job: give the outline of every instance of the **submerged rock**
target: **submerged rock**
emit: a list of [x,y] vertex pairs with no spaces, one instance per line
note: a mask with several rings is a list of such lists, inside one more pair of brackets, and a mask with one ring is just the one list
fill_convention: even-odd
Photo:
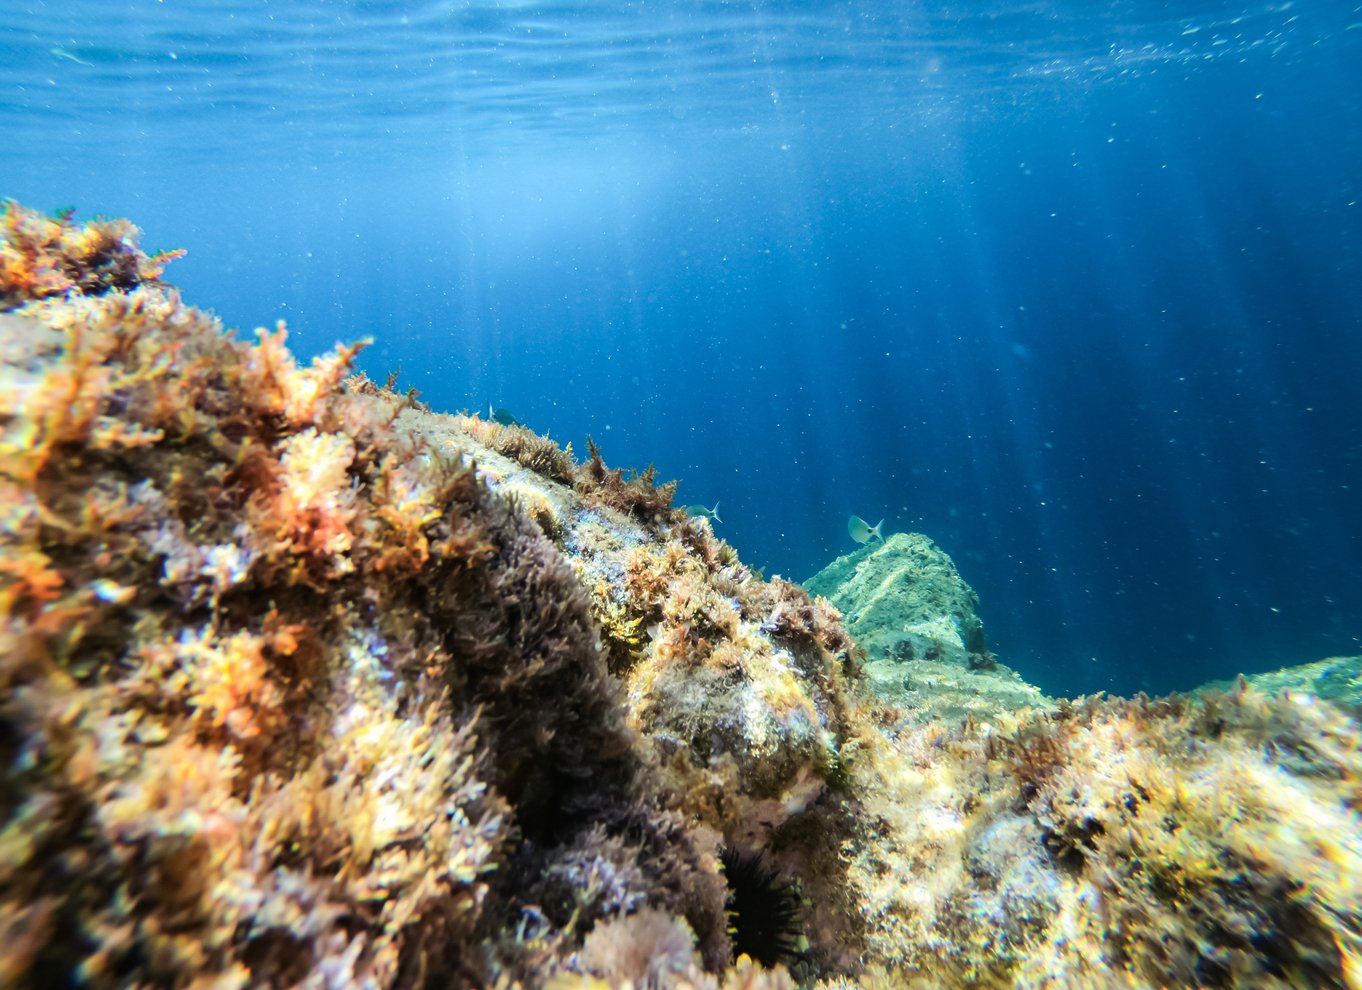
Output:
[[940,661],[972,669],[989,665],[990,658],[982,620],[978,616],[979,597],[960,576],[951,558],[923,534],[893,533],[881,543],[870,544],[840,558],[803,583],[810,593],[828,598],[843,613],[848,630],[873,659]]
[[243,343],[164,287],[121,223],[119,282],[85,277],[82,230],[8,206],[0,287],[0,472],[5,524],[0,539],[0,726],[6,759],[0,782],[0,982],[254,985],[479,985],[593,971],[601,952],[576,954],[597,924],[650,909],[671,921],[614,931],[686,933],[667,976],[703,986],[744,951],[761,919],[731,919],[724,855],[761,856],[763,878],[805,892],[774,944],[829,962],[855,919],[835,855],[855,823],[851,809],[821,799],[842,768],[838,751],[849,734],[848,640],[831,612],[794,587],[756,581],[707,527],[670,506],[672,487],[607,467],[594,447],[585,464],[522,427],[436,413],[351,371],[355,347],[298,366],[280,328]]
[[825,597],[841,611],[849,634],[869,655],[863,673],[877,694],[900,705],[919,722],[954,722],[969,716],[983,721],[1028,707],[1047,708],[1053,703],[1014,671],[1001,663],[988,647],[978,610],[979,598],[959,574],[951,558],[923,534],[895,533],[881,543],[868,545],[837,559],[803,584],[812,594]]
[[[1244,687],[1203,697],[932,707],[875,692],[835,605],[787,582],[759,580],[651,475],[609,469],[593,446],[586,461],[519,426],[438,413],[350,371],[356,347],[298,366],[278,329],[242,343],[158,282],[160,262],[137,252],[129,224],[85,229],[9,205],[0,234],[0,615],[0,981],[3,985],[614,987],[964,986],[1355,986],[1362,912],[1362,790],[1357,725],[1331,705]],[[961,652],[918,662],[974,680],[970,592],[943,579],[930,616],[949,616]]]
[[[1265,692],[1275,694],[1289,691],[1322,699],[1337,705],[1354,718],[1362,718],[1362,656],[1332,657],[1306,664],[1284,667],[1277,670],[1248,675],[1244,678],[1248,685]],[[1196,692],[1235,690],[1236,683],[1232,681],[1210,683]]]

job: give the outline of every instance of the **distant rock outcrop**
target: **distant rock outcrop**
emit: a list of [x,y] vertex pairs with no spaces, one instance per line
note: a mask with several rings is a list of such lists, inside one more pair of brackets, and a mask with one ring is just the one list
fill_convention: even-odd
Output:
[[[1362,656],[1329,657],[1313,662],[1245,676],[1246,684],[1265,692],[1275,694],[1289,691],[1332,702],[1354,718],[1362,718]],[[1198,689],[1196,693],[1233,690],[1236,685],[1233,680],[1208,684]]]
[[867,545],[832,562],[803,584],[813,594],[825,597],[840,610],[849,633],[867,653],[866,675],[879,695],[895,700],[922,720],[955,720],[968,714],[985,720],[997,712],[1049,707],[1050,700],[997,659],[988,646],[978,609],[979,597],[959,574],[951,558],[928,537],[914,533],[893,533],[881,543]]
[[951,558],[926,536],[914,533],[893,533],[882,542],[869,544],[834,561],[803,584],[813,594],[825,596],[842,611],[848,630],[872,658],[942,661],[976,669],[991,663],[982,620],[977,616],[978,596],[960,576]]

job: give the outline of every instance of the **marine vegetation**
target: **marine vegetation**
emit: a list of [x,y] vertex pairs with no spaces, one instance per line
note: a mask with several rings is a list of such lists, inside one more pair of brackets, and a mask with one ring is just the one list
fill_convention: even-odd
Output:
[[590,495],[611,508],[646,522],[656,524],[676,521],[685,514],[671,505],[679,482],[657,483],[655,468],[651,465],[640,473],[620,468],[611,469],[607,467],[594,440],[588,437],[588,459],[578,470],[576,480],[577,490]]
[[514,460],[546,479],[571,485],[577,480],[578,466],[573,459],[571,445],[561,448],[550,437],[538,435],[528,428],[514,422],[504,423],[492,419],[484,420],[477,416],[461,416],[457,425],[481,443]]
[[115,289],[129,289],[141,283],[155,283],[169,262],[185,254],[182,250],[164,252],[149,257],[135,246],[141,231],[125,219],[96,220],[81,226],[69,223],[73,210],[65,210],[51,217],[25,209],[13,200],[5,200],[0,225],[0,308],[9,308],[28,300],[59,296],[73,290],[92,295]]
[[1357,986],[1362,852],[1357,724],[1324,701],[1245,688],[1195,699],[1095,699],[947,721],[915,719],[900,701],[874,695],[837,608],[790,582],[757,577],[702,519],[672,506],[673,486],[607,466],[592,444],[586,463],[522,427],[436,412],[355,370],[359,344],[299,364],[280,325],[243,341],[160,282],[162,261],[139,251],[131,224],[41,216],[9,203],[4,223],[0,358],[0,984],[39,986],[693,987],[699,990],[820,986]]

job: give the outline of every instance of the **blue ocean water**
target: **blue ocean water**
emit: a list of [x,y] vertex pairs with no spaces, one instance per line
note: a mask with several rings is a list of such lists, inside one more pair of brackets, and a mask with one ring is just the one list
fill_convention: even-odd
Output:
[[37,207],[133,217],[151,248],[188,247],[169,274],[191,300],[244,329],[285,318],[300,354],[373,335],[361,364],[379,380],[394,367],[437,409],[501,407],[580,451],[591,434],[611,464],[646,466],[682,480],[681,502],[721,503],[719,532],[752,564],[799,580],[850,548],[848,514],[933,536],[976,589],[994,650],[1052,693],[1157,691],[1360,649],[1362,609],[1362,8],[1353,3],[1053,3],[687,2],[575,3],[96,0],[13,0],[0,11],[0,193]]

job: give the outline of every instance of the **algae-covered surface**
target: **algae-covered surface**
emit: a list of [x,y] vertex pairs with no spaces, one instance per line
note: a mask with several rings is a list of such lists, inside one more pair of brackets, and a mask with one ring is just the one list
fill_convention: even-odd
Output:
[[[1273,694],[1290,691],[1335,703],[1356,719],[1362,716],[1362,656],[1332,657],[1313,662],[1245,676],[1245,682],[1255,688]],[[1232,690],[1235,686],[1233,682],[1210,683],[1202,690],[1219,691]]]
[[834,561],[803,584],[813,594],[826,597],[843,612],[848,629],[872,657],[883,656],[901,660],[926,659],[980,667],[988,663],[988,649],[983,624],[978,615],[979,598],[958,573],[952,559],[923,534],[896,533]]
[[1237,685],[1195,697],[1046,700],[988,654],[972,593],[925,538],[892,538],[843,569],[871,592],[832,600],[754,573],[651,474],[611,469],[593,446],[585,460],[522,427],[433,410],[353,371],[354,346],[299,365],[281,328],[238,337],[179,298],[124,221],[82,225],[8,205],[0,232],[0,444],[0,984],[21,986],[710,987],[1357,987],[1362,937],[1362,771],[1357,722],[1309,694]]
[[951,558],[924,534],[896,533],[839,558],[804,583],[810,593],[825,597],[840,609],[849,634],[869,654],[864,670],[867,685],[879,696],[890,700],[921,722],[953,723],[968,717],[986,721],[1003,713],[1050,706],[1054,703],[997,658],[988,647],[977,595],[959,574]]

